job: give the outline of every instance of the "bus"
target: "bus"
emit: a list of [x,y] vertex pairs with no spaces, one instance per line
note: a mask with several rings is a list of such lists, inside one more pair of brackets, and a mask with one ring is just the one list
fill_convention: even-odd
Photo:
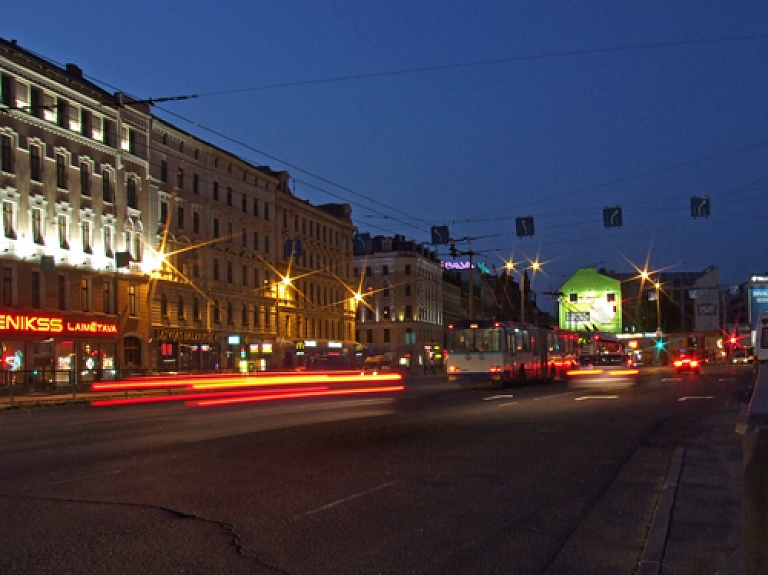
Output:
[[448,326],[448,332],[446,367],[449,380],[464,383],[487,381],[498,381],[505,385],[513,382],[524,383],[528,380],[549,379],[555,375],[548,362],[549,348],[553,348],[553,364],[561,360],[560,349],[564,350],[562,357],[568,356],[565,344],[566,339],[575,361],[575,345],[577,341],[575,334],[546,327],[540,327],[517,322],[501,322],[490,320],[460,321]]
[[565,378],[567,371],[571,370],[578,364],[579,358],[581,352],[580,337],[578,333],[573,331],[562,329],[558,327],[549,328],[547,335],[547,360],[549,367],[549,375],[550,379],[561,379]]

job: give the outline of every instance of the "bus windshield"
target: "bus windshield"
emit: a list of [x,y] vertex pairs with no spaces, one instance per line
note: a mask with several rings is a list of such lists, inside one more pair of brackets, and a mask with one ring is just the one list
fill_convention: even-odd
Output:
[[449,331],[448,349],[454,353],[487,352],[496,352],[501,351],[501,337],[502,331],[498,329],[490,329],[477,328],[473,329],[458,329]]

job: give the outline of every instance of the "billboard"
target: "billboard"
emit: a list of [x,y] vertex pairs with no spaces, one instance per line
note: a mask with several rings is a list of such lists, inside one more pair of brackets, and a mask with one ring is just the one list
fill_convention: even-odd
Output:
[[579,331],[592,330],[614,333],[620,333],[622,329],[622,310],[621,281],[597,273],[596,268],[581,268],[562,286],[559,310],[559,326],[564,329]]

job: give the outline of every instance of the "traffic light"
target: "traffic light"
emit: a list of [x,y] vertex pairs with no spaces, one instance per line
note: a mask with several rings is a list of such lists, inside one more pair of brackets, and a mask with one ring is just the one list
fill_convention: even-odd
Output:
[[453,258],[456,258],[458,255],[458,253],[454,242],[451,242],[450,247],[450,253]]

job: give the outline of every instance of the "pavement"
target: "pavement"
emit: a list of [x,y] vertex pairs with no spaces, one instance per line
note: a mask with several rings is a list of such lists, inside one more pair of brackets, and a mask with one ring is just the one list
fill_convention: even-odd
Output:
[[[734,403],[731,409],[715,411],[700,420],[697,433],[683,439],[682,445],[673,448],[662,491],[658,499],[649,532],[641,553],[637,575],[741,575],[741,510],[744,479],[742,445],[742,437],[735,432],[740,406]],[[31,409],[76,403],[89,403],[95,399],[124,398],[126,392],[102,392],[78,391],[74,393],[69,387],[65,392],[16,395],[12,401],[8,394],[0,395],[0,409]],[[155,390],[141,395],[169,395],[169,390]],[[631,474],[630,465],[626,474]]]

